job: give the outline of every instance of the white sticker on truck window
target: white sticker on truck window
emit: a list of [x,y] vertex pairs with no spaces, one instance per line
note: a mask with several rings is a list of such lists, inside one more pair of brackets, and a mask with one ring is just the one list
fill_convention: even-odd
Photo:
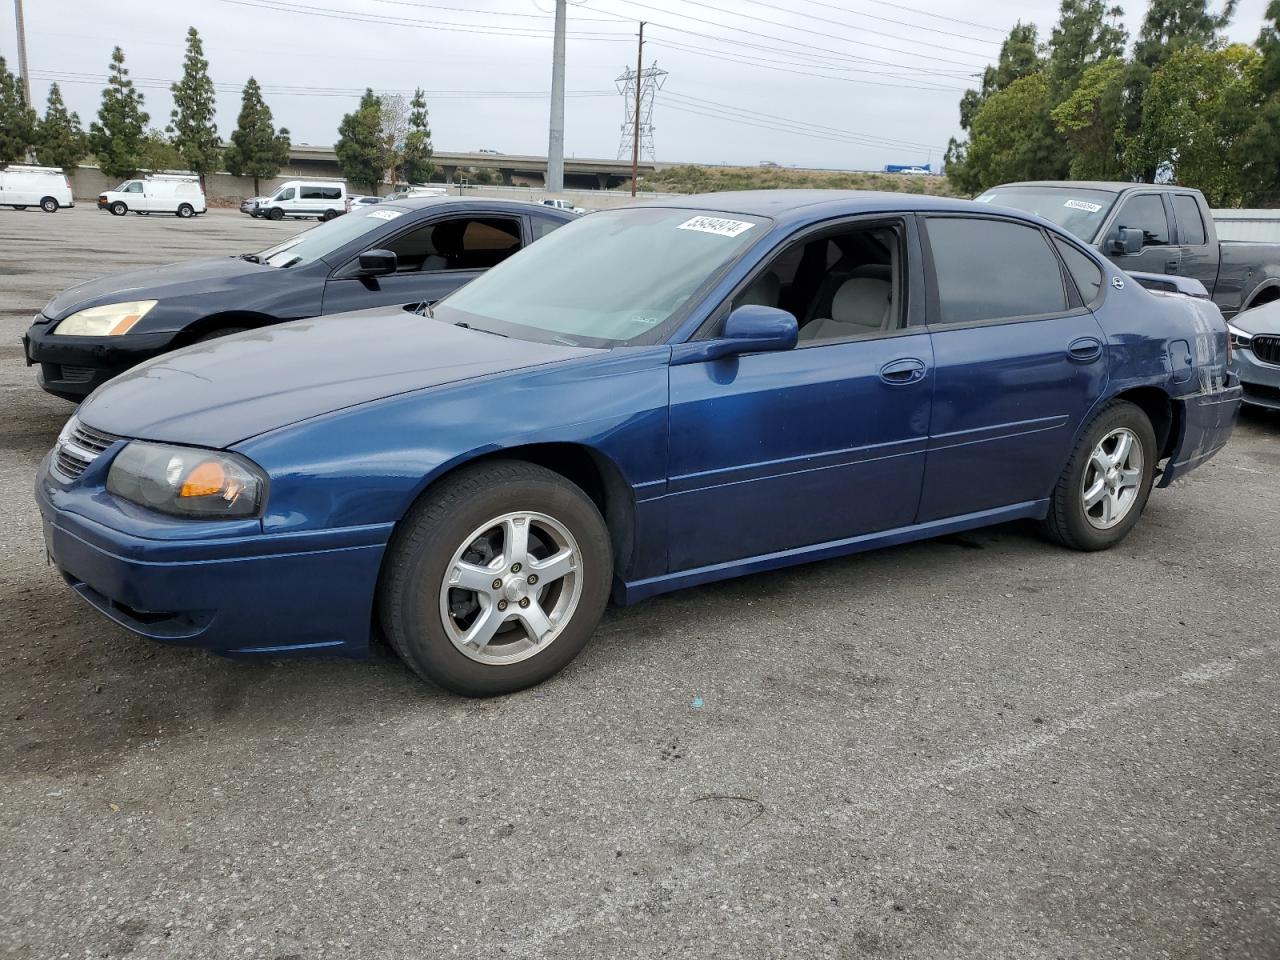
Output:
[[402,215],[402,211],[388,210],[375,210],[369,212],[367,216],[388,221],[396,219]]
[[678,229],[710,233],[731,238],[736,237],[753,227],[752,223],[730,219],[706,216],[696,216],[679,225]]
[[1069,199],[1064,203],[1064,207],[1074,209],[1095,213],[1102,209],[1102,205],[1082,200]]

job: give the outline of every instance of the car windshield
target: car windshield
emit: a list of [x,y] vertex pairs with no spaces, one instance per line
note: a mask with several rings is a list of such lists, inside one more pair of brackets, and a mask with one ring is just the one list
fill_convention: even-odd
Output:
[[1065,184],[1061,187],[1029,187],[1013,186],[992,188],[975,198],[979,202],[1012,208],[1037,215],[1054,223],[1086,242],[1092,242],[1118,195],[1115,191],[1087,188],[1075,188]]
[[666,332],[664,324],[684,308],[692,296],[764,232],[765,219],[692,209],[632,208],[598,213],[564,226],[450,295],[435,310],[436,318],[525,339],[604,347],[630,343],[657,343]]
[[353,212],[319,225],[264,251],[257,255],[258,261],[268,265],[285,268],[306,264],[325,257],[357,238],[379,228],[403,215],[404,211],[393,208]]

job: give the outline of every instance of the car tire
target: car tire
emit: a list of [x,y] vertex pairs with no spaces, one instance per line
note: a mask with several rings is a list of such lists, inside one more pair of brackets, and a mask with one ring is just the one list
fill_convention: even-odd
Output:
[[332,210],[328,210],[319,218],[321,222],[327,222],[337,217],[338,213]]
[[1106,405],[1082,432],[1051,495],[1048,515],[1042,523],[1043,532],[1052,540],[1073,550],[1092,551],[1108,549],[1124,539],[1140,519],[1153,486],[1158,450],[1154,429],[1146,413],[1133,403],[1117,400]]
[[13,205],[12,209],[18,211],[22,211],[27,209],[27,205]]
[[128,208],[124,202],[120,201],[114,201],[108,208],[113,216],[123,216],[127,214]]
[[284,215],[284,211],[278,208],[274,208],[270,210],[268,215],[270,220],[277,221],[283,220]]
[[58,211],[59,207],[58,201],[53,197],[44,197],[40,202],[40,206],[43,211],[47,213],[54,213]]
[[[612,578],[612,546],[601,512],[583,490],[557,473],[525,461],[487,461],[448,476],[419,501],[399,524],[389,546],[379,584],[377,606],[381,628],[400,658],[423,679],[457,694],[480,697],[507,694],[541,682],[565,667],[587,643],[605,610]],[[450,587],[469,570],[479,590]],[[487,643],[467,642],[474,630],[490,625]],[[539,566],[553,555],[563,558],[557,568]],[[519,548],[520,529],[524,529],[528,552]],[[547,570],[539,583],[536,571]]]
[[252,328],[240,327],[223,327],[207,332],[195,338],[191,343],[200,343],[218,339],[235,334],[244,332]]
[[176,209],[176,216],[184,219],[193,217],[195,212],[191,204],[183,203]]

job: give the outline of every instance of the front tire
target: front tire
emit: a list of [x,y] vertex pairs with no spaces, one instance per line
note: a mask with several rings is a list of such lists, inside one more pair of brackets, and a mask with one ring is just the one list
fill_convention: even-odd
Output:
[[16,211],[23,211],[27,209],[27,205],[13,205],[12,209]]
[[284,211],[278,208],[273,208],[268,215],[270,220],[277,221],[283,220],[284,215]]
[[115,201],[108,208],[113,216],[125,216],[128,211],[127,205],[121,201]]
[[597,507],[580,488],[548,469],[521,461],[492,461],[463,469],[442,481],[400,523],[389,547],[377,595],[380,622],[394,650],[421,678],[466,697],[511,693],[547,679],[568,664],[586,644],[604,612],[612,576],[612,551],[607,529]]
[[40,205],[41,209],[47,213],[55,213],[58,211],[59,207],[58,201],[52,197],[46,197],[41,200]]
[[183,203],[177,208],[176,213],[177,216],[184,219],[193,217],[195,212],[191,204]]
[[1062,545],[1076,550],[1093,551],[1108,549],[1123,540],[1138,522],[1148,500],[1153,483],[1158,452],[1154,430],[1145,412],[1131,402],[1116,400],[1104,407],[1081,435],[1051,496],[1049,513],[1041,526],[1047,536]]

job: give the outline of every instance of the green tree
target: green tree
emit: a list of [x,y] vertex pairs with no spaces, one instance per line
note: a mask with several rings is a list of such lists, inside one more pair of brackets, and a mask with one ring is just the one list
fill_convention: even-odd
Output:
[[1123,126],[1125,62],[1117,56],[1088,67],[1083,73],[1070,96],[1052,110],[1052,118],[1067,147],[1070,158],[1068,175],[1071,179],[1088,180],[1119,180],[1128,177],[1124,157]]
[[113,51],[108,84],[103,93],[97,121],[91,124],[89,136],[89,148],[96,158],[99,168],[110,177],[133,177],[143,165],[143,143],[149,116],[143,109],[144,98],[134,87],[124,63],[124,53],[117,45]]
[[1176,182],[1199,188],[1213,206],[1238,206],[1244,193],[1239,160],[1240,138],[1256,120],[1259,97],[1256,79],[1262,60],[1257,51],[1241,43],[1217,50],[1188,46],[1171,56],[1152,76],[1146,91],[1138,133],[1128,143],[1127,158],[1131,169],[1170,170]]
[[1274,206],[1280,203],[1280,0],[1272,0],[1266,11],[1267,22],[1256,43],[1261,59],[1256,78],[1259,95],[1265,98],[1252,124],[1236,144],[1236,155],[1239,161],[1243,203],[1252,206]]
[[1048,42],[1045,68],[1051,96],[1055,104],[1061,103],[1074,91],[1085,71],[1097,63],[1122,56],[1128,39],[1127,32],[1120,22],[1124,12],[1120,6],[1105,7],[1102,0],[1062,0],[1058,19]]
[[419,87],[415,91],[411,104],[403,155],[403,169],[405,179],[410,183],[427,183],[435,173],[436,165],[432,159],[433,149],[428,121],[428,113],[424,91]]
[[977,192],[1003,182],[1037,179],[1057,179],[1063,174],[1063,159],[1057,145],[1047,133],[1049,102],[1049,86],[1044,73],[1035,73],[1015,80],[1003,90],[988,98],[974,118],[970,130],[971,135],[964,164],[969,192]]
[[58,83],[53,83],[50,88],[44,118],[39,121],[36,131],[34,148],[38,162],[45,165],[61,167],[65,170],[75,169],[88,151],[86,136],[77,113],[67,111]]
[[339,138],[334,147],[337,159],[345,177],[358,184],[366,184],[374,191],[390,163],[382,132],[382,112],[380,99],[371,89],[367,89],[355,111],[343,116],[339,126]]
[[9,71],[4,59],[0,56],[0,161],[22,161],[35,140],[36,114],[26,106],[25,87],[21,77]]
[[140,142],[139,162],[138,166],[140,171],[184,170],[185,160],[180,150],[164,131],[152,128],[146,132]]
[[172,135],[172,141],[181,157],[182,165],[199,175],[203,187],[206,175],[216,169],[220,158],[221,145],[215,121],[215,93],[213,83],[208,74],[208,63],[203,54],[202,42],[196,28],[190,27],[187,34],[182,79],[170,86],[174,103],[169,131]]
[[288,162],[291,143],[288,129],[282,128],[276,132],[271,111],[262,98],[260,87],[254,78],[250,77],[245,85],[236,129],[231,136],[231,143],[224,154],[227,170],[236,176],[252,176],[255,196],[260,193],[260,179],[274,178],[281,167]]

